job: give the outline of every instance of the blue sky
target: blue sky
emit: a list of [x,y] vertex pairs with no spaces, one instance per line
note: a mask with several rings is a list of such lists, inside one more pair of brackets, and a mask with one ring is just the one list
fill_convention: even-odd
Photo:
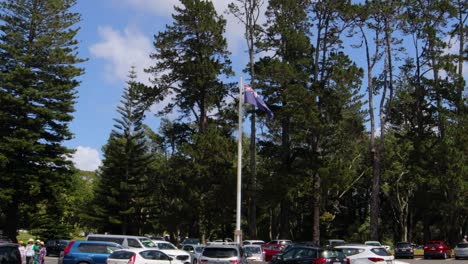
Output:
[[[154,51],[153,43],[153,36],[164,29],[166,24],[172,24],[173,5],[180,5],[179,0],[79,0],[73,10],[82,14],[82,20],[79,25],[81,29],[76,37],[79,42],[79,56],[89,60],[81,65],[85,70],[85,74],[80,77],[81,85],[77,88],[78,96],[74,118],[70,125],[71,130],[75,135],[72,140],[65,142],[66,146],[76,150],[73,160],[77,168],[84,170],[96,170],[101,163],[102,157],[101,149],[106,143],[118,115],[116,109],[119,104],[127,76],[132,65],[137,66],[138,80],[147,84],[149,77],[142,71],[154,63],[149,58],[149,54]],[[225,14],[227,4],[236,0],[212,0],[218,13],[223,15],[227,20],[227,26],[225,36],[228,41],[228,48],[231,53],[232,66],[236,74],[233,80],[238,80],[248,60],[245,43],[243,26],[231,15]],[[362,51],[351,49],[346,51],[360,67],[365,67],[365,58]],[[159,120],[148,112],[146,122],[153,130],[158,131]],[[355,39],[344,39],[346,45],[349,49],[351,42],[360,42]],[[464,63],[464,77],[468,78],[468,63]],[[263,17],[259,23],[265,22]],[[363,87],[366,86],[364,77]],[[161,105],[155,107],[161,109]]]
[[[74,138],[70,141],[65,142],[66,146],[77,150],[72,160],[78,168],[84,170],[95,170],[100,164],[102,157],[101,147],[106,144],[110,133],[115,123],[113,119],[119,117],[116,110],[119,103],[128,73],[132,65],[137,66],[138,80],[148,84],[148,76],[142,71],[153,63],[149,58],[149,54],[154,51],[152,41],[155,34],[165,29],[165,25],[172,23],[171,15],[174,5],[180,5],[179,0],[79,0],[73,10],[82,14],[82,20],[79,25],[81,28],[77,36],[79,43],[79,56],[89,60],[81,65],[85,70],[85,74],[80,77],[81,85],[77,88],[78,96],[74,118],[70,126],[71,130],[74,134]],[[247,61],[247,56],[243,36],[243,27],[231,16],[224,14],[227,4],[232,0],[215,0],[214,4],[219,14],[223,14],[228,21],[226,36],[228,40],[229,49],[232,55],[233,66],[237,79]],[[159,120],[149,113],[146,123],[156,131],[158,128]]]

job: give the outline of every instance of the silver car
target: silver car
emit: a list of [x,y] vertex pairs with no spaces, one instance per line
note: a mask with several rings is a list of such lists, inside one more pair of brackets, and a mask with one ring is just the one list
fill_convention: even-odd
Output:
[[244,249],[244,254],[245,254],[248,261],[254,261],[263,262],[264,260],[264,256],[262,248],[260,245],[246,245],[242,248]]
[[205,247],[199,260],[200,263],[207,264],[247,264],[247,260],[242,248],[237,244],[212,244]]
[[456,259],[467,258],[468,258],[468,243],[466,242],[461,242],[457,244],[454,250],[455,253],[454,254]]

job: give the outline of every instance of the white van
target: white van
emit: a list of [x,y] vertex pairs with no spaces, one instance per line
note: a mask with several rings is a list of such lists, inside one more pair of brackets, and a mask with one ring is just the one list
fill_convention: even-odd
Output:
[[113,242],[129,248],[157,248],[157,247],[154,242],[150,239],[146,237],[142,236],[119,235],[96,234],[91,234],[86,237],[86,240],[91,241],[100,241]]

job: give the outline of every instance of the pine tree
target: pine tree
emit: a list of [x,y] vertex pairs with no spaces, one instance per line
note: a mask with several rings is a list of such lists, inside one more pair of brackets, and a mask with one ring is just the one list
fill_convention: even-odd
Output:
[[166,30],[156,35],[154,44],[156,51],[150,57],[156,61],[156,65],[146,71],[155,75],[153,95],[157,101],[167,97],[169,92],[175,95],[174,104],[169,105],[165,111],[171,111],[174,106],[179,107],[184,116],[194,115],[199,128],[199,132],[203,133],[206,129],[208,124],[208,113],[221,104],[228,92],[227,87],[218,79],[221,74],[231,75],[230,62],[228,58],[227,43],[223,35],[226,23],[225,19],[217,14],[211,1],[197,0],[181,0],[181,7],[175,6],[174,25],[166,25]]
[[125,234],[141,234],[143,226],[146,225],[148,212],[150,205],[145,200],[149,193],[148,187],[149,167],[151,160],[147,147],[143,123],[145,106],[138,101],[140,85],[136,81],[136,75],[133,67],[130,72],[128,84],[124,91],[120,105],[117,110],[121,117],[116,120],[115,128],[111,133],[107,144],[103,147],[104,159],[98,176],[99,182],[95,191],[95,219],[101,231]]
[[[48,222],[58,229],[62,229],[63,201],[62,196],[67,192],[73,171],[71,161],[67,158],[72,152],[61,144],[72,137],[69,126],[74,108],[76,88],[79,84],[77,77],[83,74],[83,69],[74,66],[84,60],[77,57],[77,42],[75,38],[78,31],[76,25],[81,15],[69,11],[75,4],[75,0],[11,0],[0,2],[0,180],[0,224],[8,236],[15,240],[18,227],[33,228],[41,228],[42,223]],[[34,214],[41,216],[32,218]]]

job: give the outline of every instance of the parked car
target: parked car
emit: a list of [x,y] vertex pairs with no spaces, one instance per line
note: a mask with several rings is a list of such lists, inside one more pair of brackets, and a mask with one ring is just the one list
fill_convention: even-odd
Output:
[[17,244],[7,242],[3,242],[1,243],[0,244],[0,263],[3,264],[22,264],[22,260],[20,252]]
[[188,251],[191,256],[192,264],[198,264],[198,260],[199,260],[203,250],[205,246],[203,245],[192,245],[188,244],[183,246],[182,250]]
[[185,245],[200,245],[200,239],[196,238],[186,238],[180,243],[181,247],[183,247]]
[[261,245],[253,244],[248,244],[243,246],[244,254],[246,255],[247,261],[256,261],[263,262],[264,260],[264,254]]
[[450,258],[451,258],[452,253],[452,249],[451,248],[445,241],[441,240],[431,240],[426,243],[426,244],[423,249],[424,249],[424,259],[437,257],[445,259]]
[[154,249],[142,248],[133,248],[129,249],[126,249],[114,251],[113,253],[109,255],[106,261],[106,264],[170,264],[173,259],[162,251]]
[[265,244],[265,241],[261,240],[246,240],[242,242],[244,246],[245,245],[261,245]]
[[105,264],[108,256],[116,250],[120,249],[124,249],[125,247],[119,244],[113,242],[97,241],[71,240],[67,245],[60,255],[58,262],[60,264],[76,264],[80,263],[95,264]]
[[346,241],[341,239],[330,239],[326,241],[326,245],[324,246],[330,247],[334,247],[334,246],[346,244]]
[[277,244],[272,244],[268,245],[264,245],[262,248],[265,262],[269,262],[272,258],[273,256],[281,252],[282,248],[281,245]]
[[365,245],[374,246],[378,246],[383,247],[388,251],[390,251],[391,247],[387,245],[383,245],[378,241],[365,241],[364,243]]
[[159,240],[152,240],[156,248],[157,249],[163,252],[169,256],[173,258],[173,263],[187,264],[191,264],[191,259],[190,255],[191,254],[186,251],[179,249],[174,245],[171,242]]
[[113,242],[129,248],[155,248],[156,246],[153,242],[152,240],[147,237],[141,236],[119,235],[96,234],[91,234],[87,236],[86,240],[91,241],[102,241]]
[[223,264],[227,263],[240,264],[247,264],[247,260],[244,254],[243,250],[239,245],[235,244],[213,244],[205,247],[200,258],[200,264]]
[[60,256],[60,252],[62,252],[70,241],[69,240],[59,239],[51,239],[53,240],[48,240],[45,245],[47,253],[47,256],[52,255]]
[[400,242],[396,243],[394,254],[395,258],[414,258],[414,250],[412,244],[408,242]]
[[371,264],[395,264],[394,256],[390,255],[384,247],[378,246],[374,246],[359,244],[349,244],[337,246],[333,249],[341,249],[348,259],[350,263]]
[[0,243],[12,243],[12,241],[9,237],[1,235],[0,236]]
[[273,257],[270,263],[273,264],[349,264],[348,260],[341,250],[335,249],[322,248],[316,246],[296,245],[290,247],[286,250],[274,256]]
[[457,244],[454,250],[455,259],[457,259],[468,258],[468,243],[466,242],[461,242]]

